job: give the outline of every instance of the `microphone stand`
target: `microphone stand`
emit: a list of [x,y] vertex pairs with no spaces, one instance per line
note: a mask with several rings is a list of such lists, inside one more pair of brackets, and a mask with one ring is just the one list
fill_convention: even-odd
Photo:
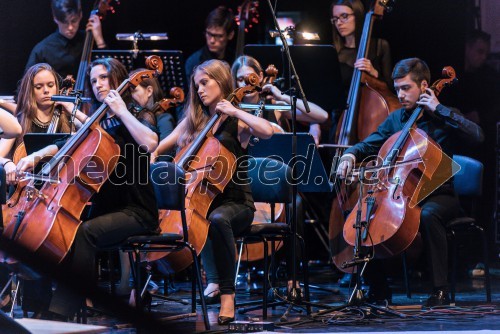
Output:
[[[270,0],[267,0],[272,15],[271,16],[274,22],[275,28],[278,32],[283,45],[282,52],[286,55],[290,71],[290,75],[294,82],[289,91],[291,99],[292,126],[292,157],[291,161],[295,161],[297,152],[296,114],[297,93],[301,96],[307,113],[309,113],[310,109],[304,92],[301,83],[300,79],[297,73],[292,59],[287,41],[283,33],[279,27],[275,12]],[[292,186],[292,212],[291,216],[292,238],[292,287],[288,295],[290,303],[286,312],[281,318],[282,321],[286,321],[287,316],[293,306],[296,306],[301,304],[306,305],[307,313],[310,314],[311,310],[310,308],[312,304],[308,301],[304,301],[301,295],[299,288],[296,287],[297,277],[296,259],[297,251],[296,246],[297,240],[297,203],[296,199],[298,193],[296,181],[296,172],[294,167],[292,170],[292,177],[293,181]]]

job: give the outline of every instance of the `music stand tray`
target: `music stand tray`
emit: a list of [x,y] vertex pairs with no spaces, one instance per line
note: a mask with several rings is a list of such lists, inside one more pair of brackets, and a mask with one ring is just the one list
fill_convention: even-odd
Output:
[[[338,109],[343,109],[345,106],[345,101],[338,57],[336,50],[332,45],[291,45],[289,48],[297,72],[300,77],[304,92],[308,100],[317,104],[327,111]],[[264,68],[270,64],[274,64],[279,71],[278,75],[285,78],[289,78],[289,71],[288,66],[283,66],[283,60],[282,47],[277,45],[270,45],[250,44],[245,46],[244,50],[245,54],[256,58]]]
[[44,133],[28,133],[24,135],[23,139],[27,154],[31,154],[43,148],[53,144],[57,141],[62,140],[71,136],[67,133],[56,133],[52,134]]
[[162,74],[158,76],[161,88],[166,95],[171,87],[179,87],[186,91],[187,87],[184,69],[184,59],[182,51],[176,50],[139,50],[137,53],[132,50],[92,50],[92,61],[101,58],[114,58],[120,61],[126,68],[128,72],[138,68],[145,68],[145,59],[152,55],[157,55],[162,59],[164,67]]
[[297,146],[296,159],[292,161],[292,147],[293,133],[277,133],[268,139],[261,139],[255,144],[249,147],[248,152],[250,156],[257,157],[270,157],[288,164],[292,168],[296,168],[295,172],[297,176],[296,183],[300,192],[331,192],[333,187],[332,183],[330,182],[319,155],[313,137],[308,133],[297,133]]

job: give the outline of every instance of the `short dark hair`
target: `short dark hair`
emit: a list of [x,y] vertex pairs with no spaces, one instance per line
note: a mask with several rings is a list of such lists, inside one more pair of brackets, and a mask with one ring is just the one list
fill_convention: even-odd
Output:
[[466,44],[469,45],[477,41],[477,40],[481,40],[489,44],[491,41],[491,35],[488,33],[481,30],[476,29],[467,33],[466,38]]
[[423,80],[426,80],[430,85],[430,71],[428,65],[422,60],[418,58],[408,58],[400,61],[396,64],[392,73],[392,78],[393,80],[402,78],[410,74],[413,81],[420,85]]
[[68,15],[77,15],[82,11],[81,6],[81,0],[51,0],[52,15],[59,21],[63,23]]
[[216,27],[222,27],[228,34],[235,29],[235,21],[234,16],[232,10],[224,6],[219,6],[210,12],[207,17],[205,23],[205,28]]

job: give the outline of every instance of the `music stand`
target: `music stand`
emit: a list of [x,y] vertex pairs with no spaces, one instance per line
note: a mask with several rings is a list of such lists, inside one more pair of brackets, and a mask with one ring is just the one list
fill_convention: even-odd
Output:
[[27,154],[29,155],[43,148],[53,144],[58,141],[68,138],[70,135],[66,133],[55,133],[51,134],[45,133],[28,133],[24,135],[23,140],[26,150]]
[[[336,50],[332,45],[290,45],[290,51],[291,55],[294,60],[295,67],[300,76],[304,91],[309,100],[317,104],[327,111],[331,111],[335,109],[341,109],[345,107],[345,102],[343,94],[343,88],[338,57]],[[286,78],[290,77],[288,66],[284,66],[283,58],[281,48],[283,46],[273,45],[250,44],[245,46],[244,50],[245,54],[254,57],[264,66],[274,64],[279,71],[279,76]]]
[[292,180],[297,184],[299,192],[331,192],[333,187],[325,170],[315,144],[312,136],[308,133],[297,133],[297,150],[295,160],[292,161],[292,133],[277,133],[268,139],[261,139],[255,144],[249,147],[248,152],[250,156],[257,157],[269,157],[283,162],[295,169],[296,180]]
[[92,50],[92,61],[101,58],[113,58],[119,60],[126,68],[129,72],[138,68],[143,68],[146,58],[152,55],[156,55],[160,57],[163,62],[164,68],[162,73],[157,77],[163,92],[168,93],[170,88],[175,87],[180,87],[185,91],[187,88],[186,79],[184,69],[184,59],[182,51],[176,50],[141,50],[137,51],[131,50]]
[[[325,170],[315,144],[313,137],[308,133],[296,133],[296,138],[297,142],[295,156],[292,147],[292,142],[294,138],[293,133],[276,133],[268,139],[260,139],[248,148],[248,154],[253,157],[258,157],[271,158],[283,162],[292,168],[292,180],[288,180],[301,192],[331,192],[333,186]],[[260,305],[255,307],[245,307],[239,310],[240,313],[245,313],[262,307]],[[308,309],[312,306],[319,306],[324,307],[324,305],[316,304],[309,301],[301,301]],[[267,305],[267,307],[272,307],[286,304],[289,302],[279,301]],[[239,304],[239,306],[247,306],[255,304],[253,301],[247,303]],[[295,261],[294,255],[292,260]],[[267,294],[267,291],[262,292]],[[289,304],[294,306],[295,304]]]

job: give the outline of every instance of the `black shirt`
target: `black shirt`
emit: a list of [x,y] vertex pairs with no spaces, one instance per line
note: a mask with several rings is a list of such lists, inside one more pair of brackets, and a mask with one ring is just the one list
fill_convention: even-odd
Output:
[[[386,40],[380,39],[372,39],[370,43],[370,47],[368,52],[368,56],[373,66],[379,73],[378,79],[387,83],[388,87],[392,87],[391,70],[392,72],[392,63],[389,44]],[[349,48],[345,47],[339,51],[338,56],[344,90],[346,95],[348,94],[354,70],[354,64],[357,58],[358,48]]]
[[75,77],[77,75],[85,40],[85,31],[78,31],[74,38],[70,40],[65,37],[56,31],[37,44],[33,49],[26,64],[25,71],[34,64],[45,62],[52,66],[56,72],[64,78],[66,75],[71,74]]
[[[108,180],[104,183],[98,193],[93,196],[90,214],[90,218],[113,212],[122,212],[134,216],[147,228],[154,230],[158,227],[158,211],[153,186],[149,179],[150,155],[144,150],[139,147],[125,125],[116,117],[109,117],[101,120],[100,125],[107,133],[111,135],[120,148],[120,154],[117,166],[109,176]],[[60,149],[65,143],[59,141],[57,145]],[[150,124],[144,121],[140,122],[152,129]]]
[[247,171],[248,166],[247,159],[247,150],[242,147],[238,139],[238,118],[233,117],[229,117],[221,123],[214,136],[221,144],[236,156],[237,160],[236,170],[233,175],[231,181],[226,186],[222,194],[218,195],[212,204],[211,209],[228,202],[232,202],[246,205],[255,211],[255,208],[250,186],[248,182]]
[[[186,77],[188,82],[190,82],[190,77],[192,74],[194,68],[205,61],[212,59],[218,59],[216,54],[210,52],[206,44],[204,47],[198,50],[187,58],[185,65]],[[235,51],[227,47],[224,54],[224,58],[220,59],[227,62],[231,67],[231,65],[235,58]]]
[[[483,141],[484,137],[482,129],[473,122],[465,118],[458,110],[449,108],[439,104],[432,116],[428,113],[424,111],[422,117],[416,121],[416,126],[426,132],[433,140],[439,144],[444,152],[451,157],[453,156],[456,146],[461,143],[460,138],[467,138],[478,143]],[[345,153],[350,153],[355,155],[358,161],[370,156],[377,155],[380,148],[391,135],[403,129],[404,125],[411,115],[411,111],[406,111],[403,107],[389,114],[385,121],[380,125],[376,131],[369,135],[366,139],[346,150]]]

